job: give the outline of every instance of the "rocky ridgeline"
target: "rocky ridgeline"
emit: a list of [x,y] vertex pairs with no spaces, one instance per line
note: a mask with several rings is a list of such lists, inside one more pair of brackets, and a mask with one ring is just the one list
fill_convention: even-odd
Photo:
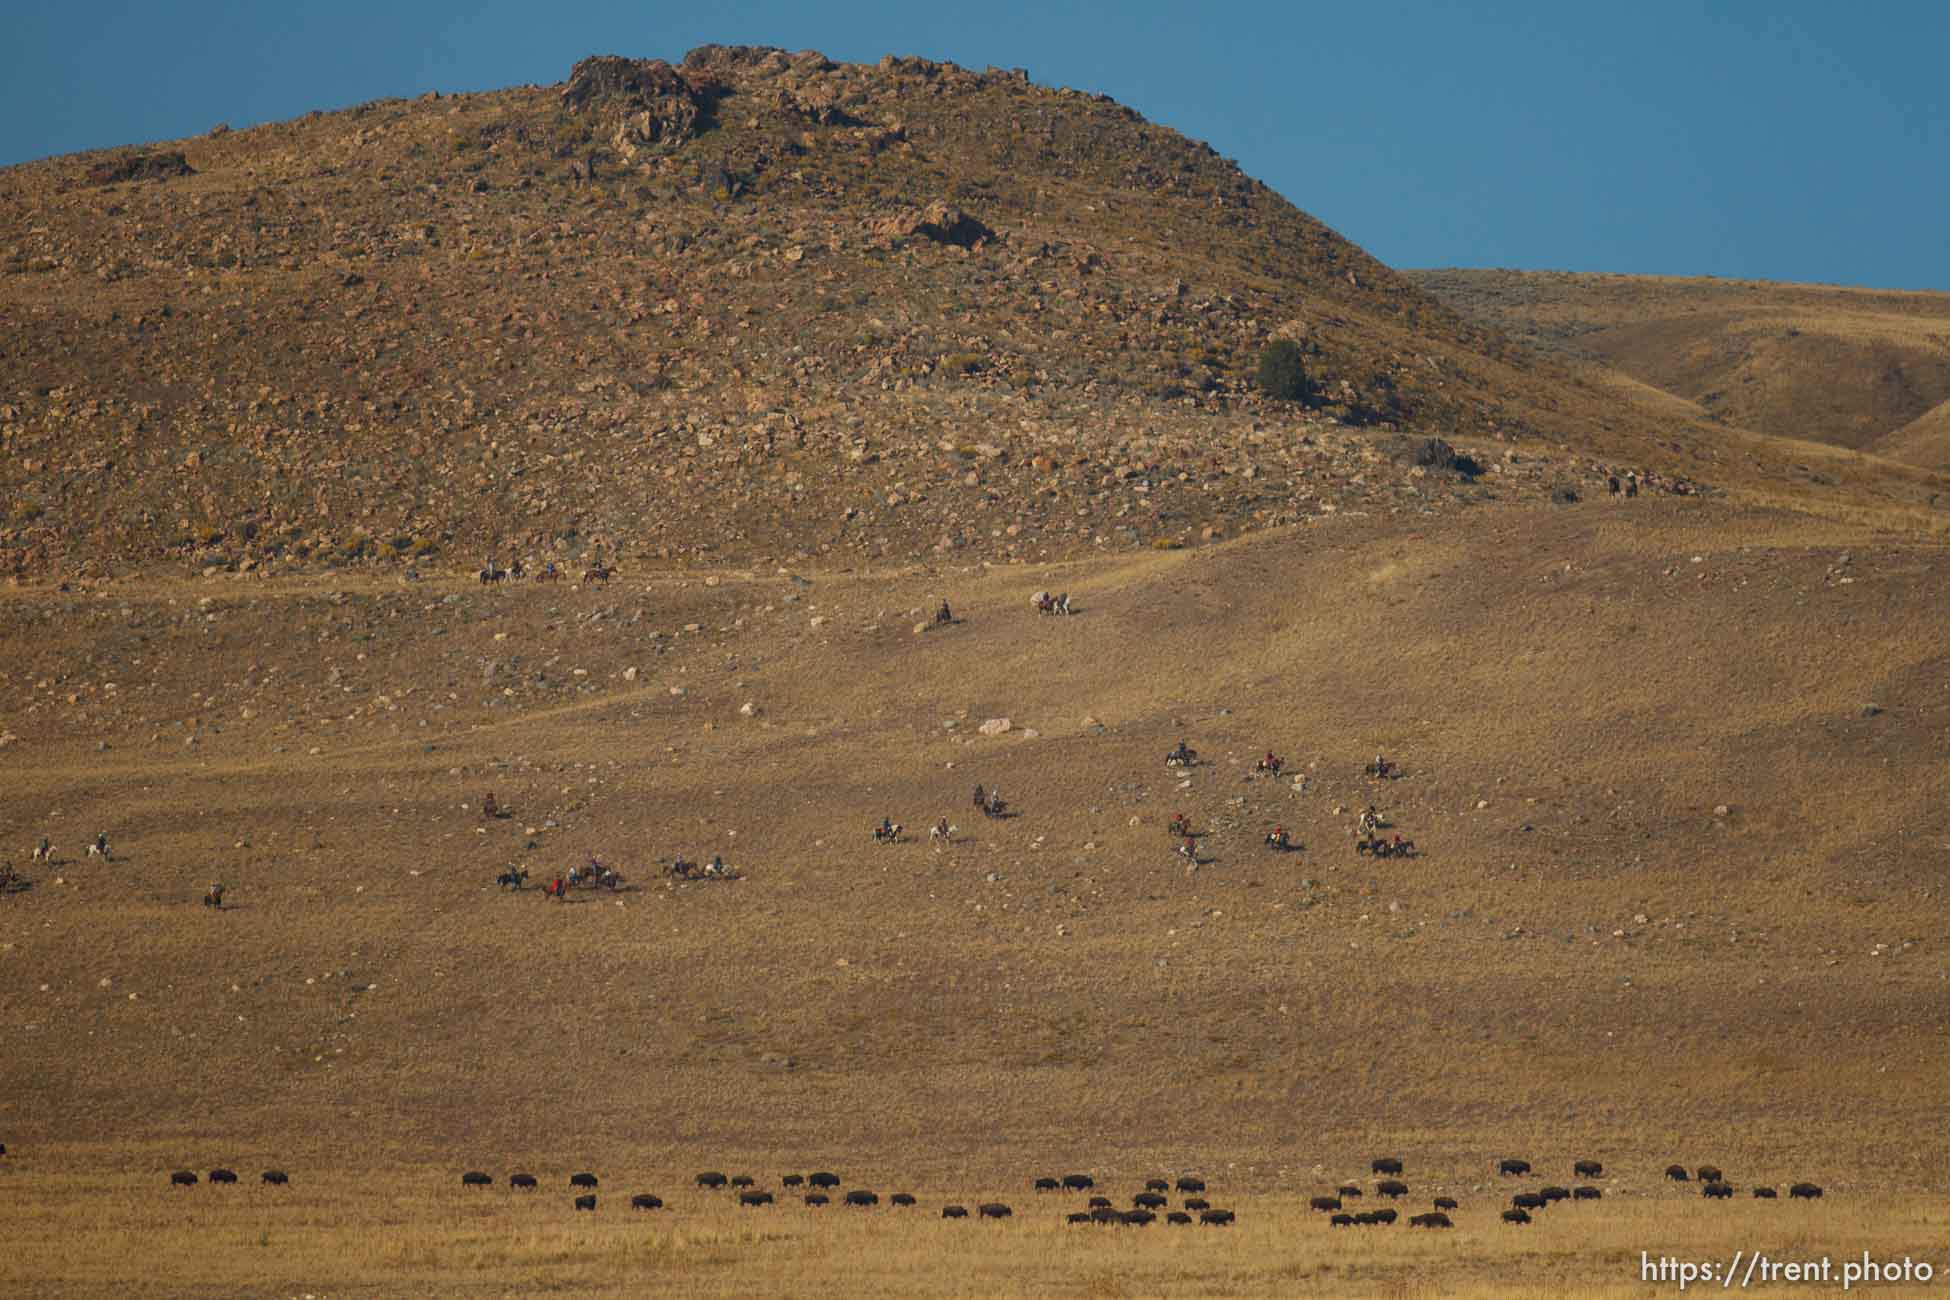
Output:
[[[175,565],[255,570],[370,565],[472,567],[491,552],[714,563],[910,556],[952,550],[1035,560],[1102,546],[1172,545],[1335,512],[1431,509],[1452,495],[1556,474],[1493,445],[1532,432],[1522,361],[1211,152],[1106,100],[916,58],[843,66],[816,54],[706,46],[677,65],[606,57],[583,60],[564,86],[387,102],[160,146],[51,160],[0,172],[0,320],[19,345],[0,354],[1,572],[37,579]],[[1317,393],[1307,404],[1266,400],[1251,382],[1260,351],[1276,337],[1301,344]],[[1397,430],[1455,438],[1491,471],[1472,488],[1388,449]]]

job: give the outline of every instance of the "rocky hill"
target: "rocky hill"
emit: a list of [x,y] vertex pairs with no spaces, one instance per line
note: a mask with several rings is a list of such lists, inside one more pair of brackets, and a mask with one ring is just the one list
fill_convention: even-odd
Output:
[[[936,551],[1034,559],[1101,547],[1166,545],[1343,510],[1423,509],[1462,489],[1455,476],[1413,477],[1390,430],[1489,441],[1530,438],[1721,478],[1704,443],[1651,423],[1451,311],[1203,146],[1104,98],[1034,86],[1024,74],[889,57],[873,67],[766,49],[703,47],[676,66],[608,57],[584,59],[562,85],[374,103],[245,130],[25,165],[0,173],[0,465],[10,516],[0,522],[0,568],[43,577],[167,565],[313,569],[350,563],[473,565],[490,552],[649,564],[895,559]],[[1271,402],[1251,382],[1261,350],[1280,337],[1305,349],[1313,400]],[[1540,494],[1566,470],[1491,451],[1478,457]]]

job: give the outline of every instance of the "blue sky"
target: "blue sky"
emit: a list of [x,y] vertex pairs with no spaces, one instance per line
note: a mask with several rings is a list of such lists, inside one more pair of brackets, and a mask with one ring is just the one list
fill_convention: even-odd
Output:
[[82,149],[196,134],[223,120],[236,127],[379,98],[561,81],[576,58],[598,52],[673,59],[707,41],[816,48],[837,59],[871,62],[887,52],[1028,69],[1037,83],[1103,92],[1211,146],[1385,261],[1398,266],[1484,266],[1723,276],[1950,290],[1950,93],[1944,93],[1950,2],[1666,3],[1445,3],[1429,0],[1256,3],[976,4],[732,2],[417,3],[346,0],[328,4],[7,0],[0,10],[0,165]]

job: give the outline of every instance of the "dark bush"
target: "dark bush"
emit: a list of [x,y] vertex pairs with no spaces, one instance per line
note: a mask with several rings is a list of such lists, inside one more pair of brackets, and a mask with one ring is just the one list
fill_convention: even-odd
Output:
[[1262,352],[1256,374],[1256,384],[1268,396],[1282,400],[1304,401],[1310,393],[1310,385],[1306,374],[1302,349],[1293,340],[1274,340]]

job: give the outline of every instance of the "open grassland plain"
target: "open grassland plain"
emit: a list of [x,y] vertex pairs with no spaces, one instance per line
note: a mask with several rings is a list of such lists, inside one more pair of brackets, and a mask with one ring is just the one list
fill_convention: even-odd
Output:
[[[0,591],[1,856],[26,879],[0,898],[0,1186],[6,1294],[476,1294],[1247,1295],[1654,1294],[1639,1255],[1944,1259],[1943,1098],[1950,1095],[1950,963],[1943,949],[1949,556],[1935,543],[1726,500],[1645,497],[1561,507],[1494,502],[1424,521],[1353,519],[1071,564],[619,573],[606,588],[344,575],[134,579]],[[1202,1177],[1234,1226],[1069,1227],[1083,1195],[1035,1195],[1031,1180],[1079,1170],[1122,1209],[1148,1178]],[[1453,1195],[1455,1229],[1329,1228],[1308,1200],[1353,1182],[1377,1205],[1371,1158],[1405,1159],[1403,1219]],[[1605,1197],[1501,1224],[1512,1193],[1590,1181]],[[545,900],[536,884],[593,857],[622,873],[622,887]],[[1419,854],[1379,861],[1355,850],[1354,816],[1368,805]],[[751,1175],[781,1203],[753,1210],[691,1185],[699,1170]],[[1737,1194],[1722,1204],[1661,1176],[1668,1163],[1722,1166]],[[781,1177],[828,1167],[845,1176],[832,1205],[809,1210]],[[735,879],[672,882],[662,865],[721,854]],[[947,1202],[1012,1204],[1007,1222],[941,1221]],[[1199,834],[1196,866],[1174,855],[1165,825],[1182,811]],[[569,1173],[601,1175],[597,1212],[572,1211]],[[172,1188],[169,1172],[221,1167],[243,1183]],[[1012,816],[985,818],[969,800],[977,781],[1004,794]],[[1067,590],[1075,616],[1039,617],[1029,596]],[[1398,780],[1362,775],[1377,750],[1402,765]],[[848,1211],[838,1192],[865,1186],[881,1206]],[[905,824],[903,843],[871,841],[882,816]],[[1190,769],[1162,763],[1181,738],[1199,752]],[[1503,1157],[1533,1161],[1535,1177],[1498,1178]],[[1820,1203],[1787,1200],[1800,1179],[1824,1185]]]

